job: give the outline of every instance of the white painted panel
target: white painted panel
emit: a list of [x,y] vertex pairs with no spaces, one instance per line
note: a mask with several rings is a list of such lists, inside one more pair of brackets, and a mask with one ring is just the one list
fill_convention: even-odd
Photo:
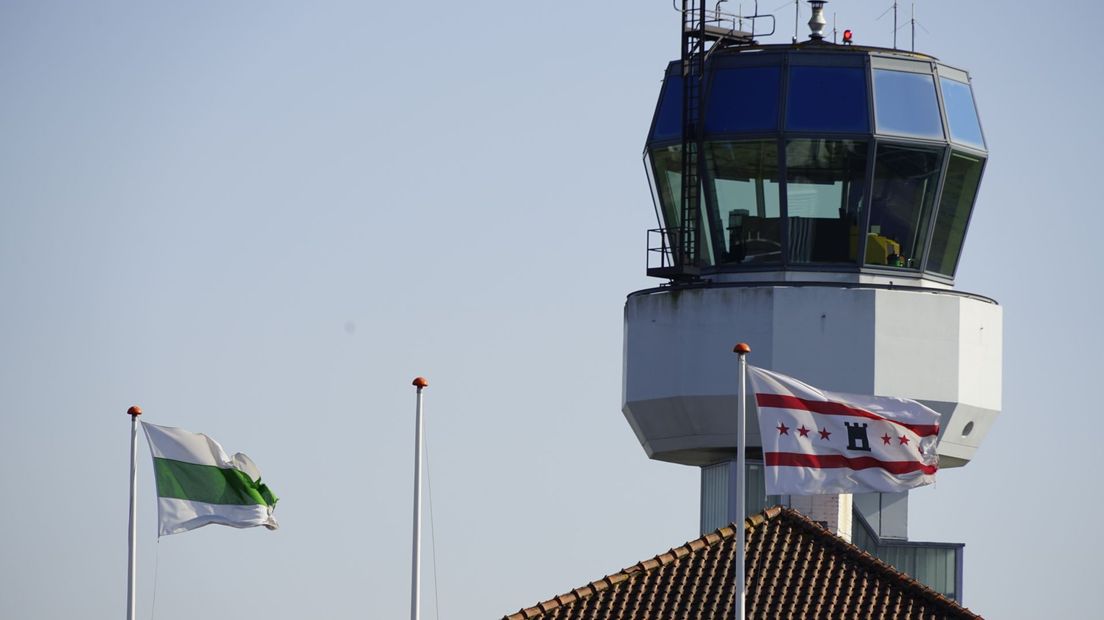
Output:
[[958,386],[958,325],[960,296],[889,290],[877,290],[876,295],[875,375],[874,394],[928,400],[956,401]]
[[630,297],[626,304],[625,382],[624,401],[646,400],[679,394],[694,395],[734,394],[737,390],[737,356],[731,352],[737,342],[750,342],[754,354],[765,358],[769,348],[772,289],[710,289],[683,291],[676,293]]
[[[959,465],[970,459],[997,414],[1000,400],[1000,308],[990,303],[936,291],[865,289],[807,286],[768,286],[758,287],[720,287],[660,292],[628,298],[625,311],[623,411],[650,457],[702,466],[731,451],[734,441],[738,362],[731,345],[743,341],[752,345],[751,363],[793,375],[816,386],[837,391],[908,397],[941,405],[944,412],[945,444],[939,452]],[[754,414],[749,417],[749,444],[759,444]],[[969,438],[961,437],[966,424],[975,422]],[[988,407],[976,406],[976,402],[995,403]]]
[[774,364],[768,368],[793,376],[821,389],[858,394],[871,394],[873,389],[875,290],[866,290],[822,287],[793,287],[777,289],[773,320],[774,333],[773,352]]
[[960,306],[959,351],[961,362],[959,369],[959,390],[958,401],[994,411],[1001,410],[1003,335],[1003,312],[1000,306],[973,300],[964,299]]
[[972,458],[976,449],[980,446],[1000,412],[985,409],[965,404],[957,404],[953,412],[945,421],[938,448],[938,453],[959,458]]

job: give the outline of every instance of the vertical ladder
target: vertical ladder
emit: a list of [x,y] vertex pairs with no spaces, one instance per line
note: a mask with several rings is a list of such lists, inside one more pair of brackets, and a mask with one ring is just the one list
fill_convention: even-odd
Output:
[[693,278],[697,276],[700,262],[699,237],[701,226],[701,182],[704,163],[701,156],[703,105],[702,91],[706,50],[706,0],[682,0],[682,48],[681,53],[683,92],[682,105],[682,174],[680,226],[675,255],[677,268],[683,278]]

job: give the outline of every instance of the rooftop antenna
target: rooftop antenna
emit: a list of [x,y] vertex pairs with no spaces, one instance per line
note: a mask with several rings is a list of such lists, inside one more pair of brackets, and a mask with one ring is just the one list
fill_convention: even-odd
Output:
[[876,21],[879,20],[891,11],[893,12],[893,49],[897,49],[898,16],[898,2],[895,0],[890,8],[885,11],[878,17]]
[[794,0],[795,10],[795,21],[794,34],[792,40],[793,43],[796,44],[798,40],[799,9],[799,0]]
[[915,15],[915,2],[911,2],[910,7],[911,40],[911,51],[915,53],[915,28],[916,24]]
[[837,13],[833,12],[833,27],[832,31],[833,35],[833,44],[837,44],[837,31],[836,14]]
[[918,26],[926,32],[930,34],[926,27],[915,19],[915,2],[911,2],[911,16],[908,24],[911,26],[911,51],[915,53],[915,42],[916,26]]

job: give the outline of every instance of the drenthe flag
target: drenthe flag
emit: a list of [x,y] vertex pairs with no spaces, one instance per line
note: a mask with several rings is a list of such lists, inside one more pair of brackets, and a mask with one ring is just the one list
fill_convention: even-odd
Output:
[[151,450],[158,497],[159,536],[179,533],[210,524],[219,524],[242,528],[259,526],[275,529],[279,526],[271,514],[278,499],[261,480],[260,471],[246,455],[239,453],[229,458],[219,444],[208,436],[178,429],[142,423]]
[[797,495],[902,491],[934,482],[938,459],[936,448],[939,430],[939,413],[915,401],[899,398],[845,394],[822,391],[786,375],[749,366],[748,370],[757,405],[763,452],[767,493]]

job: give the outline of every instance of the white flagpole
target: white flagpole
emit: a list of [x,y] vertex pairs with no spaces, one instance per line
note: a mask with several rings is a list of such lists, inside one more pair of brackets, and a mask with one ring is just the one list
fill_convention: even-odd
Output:
[[422,492],[421,487],[421,452],[423,440],[423,389],[428,386],[428,381],[424,378],[419,376],[414,379],[412,383],[416,388],[416,427],[415,464],[414,473],[415,483],[413,517],[412,582],[411,591],[411,620],[419,620],[420,614],[420,585],[421,507]]
[[136,594],[136,543],[137,481],[136,463],[137,457],[137,441],[138,419],[142,412],[141,408],[137,406],[131,406],[126,413],[131,416],[130,475],[129,535],[128,540],[128,573],[127,596],[127,620],[135,620]]
[[738,343],[733,350],[739,357],[739,390],[737,432],[737,456],[735,493],[737,493],[736,506],[737,535],[736,539],[737,551],[735,563],[736,583],[739,593],[735,616],[736,620],[744,620],[746,613],[745,541],[746,535],[745,521],[746,515],[746,420],[746,357],[751,349],[746,343]]

